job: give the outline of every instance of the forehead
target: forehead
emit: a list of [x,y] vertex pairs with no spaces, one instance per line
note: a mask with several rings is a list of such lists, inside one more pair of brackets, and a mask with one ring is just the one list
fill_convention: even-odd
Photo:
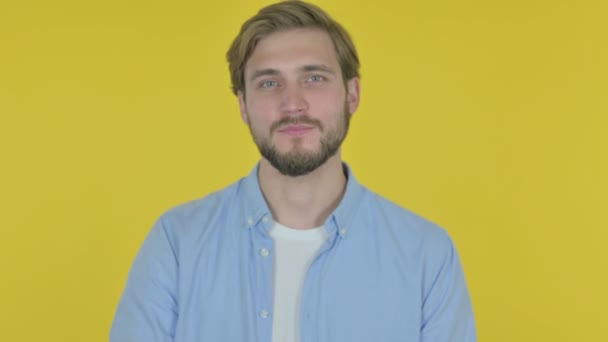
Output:
[[273,33],[260,40],[257,44],[245,67],[245,73],[246,77],[257,70],[269,68],[278,70],[282,72],[288,72],[292,70],[296,70],[303,65],[323,64],[339,72],[339,63],[334,45],[328,33],[322,30],[313,28],[297,28]]

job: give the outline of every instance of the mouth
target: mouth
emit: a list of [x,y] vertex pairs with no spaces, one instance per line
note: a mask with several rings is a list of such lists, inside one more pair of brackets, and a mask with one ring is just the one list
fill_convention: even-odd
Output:
[[284,127],[283,127],[278,130],[279,133],[285,134],[291,136],[301,136],[307,134],[316,128],[314,126],[306,125],[288,125]]

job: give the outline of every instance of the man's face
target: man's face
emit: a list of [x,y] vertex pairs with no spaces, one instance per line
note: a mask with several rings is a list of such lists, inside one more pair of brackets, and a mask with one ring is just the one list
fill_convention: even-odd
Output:
[[359,98],[359,84],[356,78],[344,83],[340,67],[333,43],[326,32],[315,29],[293,29],[270,34],[258,43],[245,68],[245,84],[246,94],[239,92],[238,96],[242,118],[248,124],[254,140],[262,155],[266,159],[282,174],[290,176],[298,176],[307,174],[323,164],[338,151],[346,135],[351,115],[357,109]]

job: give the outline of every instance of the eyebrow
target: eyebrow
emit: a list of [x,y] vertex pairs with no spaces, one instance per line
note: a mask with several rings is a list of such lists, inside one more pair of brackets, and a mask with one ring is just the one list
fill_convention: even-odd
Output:
[[275,69],[266,68],[268,69],[263,69],[257,70],[252,74],[249,80],[250,82],[255,80],[257,78],[263,76],[271,76],[278,75],[279,73],[279,71]]
[[313,71],[322,71],[330,74],[334,74],[334,72],[332,68],[326,65],[322,64],[316,64],[312,65],[306,65],[300,68],[301,71],[308,71],[306,72]]
[[[320,71],[331,74],[331,75],[335,75],[334,70],[330,67],[326,65],[322,64],[313,64],[311,65],[305,65],[299,68],[298,67],[298,71],[308,72],[313,71]],[[263,76],[274,76],[280,74],[280,70],[269,68],[264,69],[256,70],[251,76],[249,80],[251,82],[257,78]]]

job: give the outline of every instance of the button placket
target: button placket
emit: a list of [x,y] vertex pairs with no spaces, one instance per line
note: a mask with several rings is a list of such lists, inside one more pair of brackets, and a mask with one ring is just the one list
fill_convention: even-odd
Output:
[[273,295],[272,290],[273,286],[272,279],[272,259],[268,257],[272,255],[273,241],[268,234],[268,226],[271,220],[267,214],[261,217],[256,216],[251,230],[251,235],[254,239],[252,243],[254,260],[252,260],[256,265],[255,269],[256,275],[256,286],[255,303],[256,309],[255,313],[259,334],[259,339],[264,340],[268,340],[272,334],[272,311]]

